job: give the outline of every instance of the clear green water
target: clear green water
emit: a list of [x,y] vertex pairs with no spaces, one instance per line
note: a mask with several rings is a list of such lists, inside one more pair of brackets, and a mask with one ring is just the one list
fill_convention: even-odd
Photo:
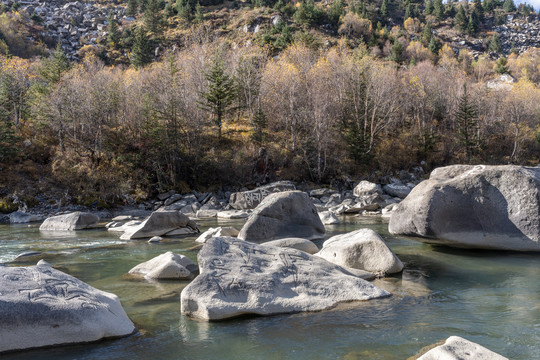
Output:
[[[114,235],[102,230],[83,231],[72,234],[48,236],[26,226],[0,226],[0,262],[10,261],[19,253],[32,250],[46,253],[45,259],[56,267],[98,288],[118,294],[127,313],[141,331],[131,337],[92,344],[38,350],[1,355],[2,360],[39,359],[341,359],[407,359],[423,347],[453,335],[458,335],[479,343],[511,359],[540,359],[540,254],[466,251],[437,248],[407,239],[394,237],[388,234],[387,225],[378,219],[348,217],[343,225],[333,227],[329,235],[368,226],[380,233],[405,264],[405,271],[401,275],[377,281],[378,285],[394,293],[392,298],[343,305],[333,310],[322,312],[247,318],[214,323],[195,321],[180,315],[179,294],[187,282],[163,282],[131,281],[123,277],[131,267],[169,250],[180,253],[196,260],[197,250],[190,250],[196,237],[168,240],[160,244],[148,244],[144,241],[121,241]],[[215,220],[201,223],[203,229],[217,225]],[[241,227],[242,221],[219,222]]]

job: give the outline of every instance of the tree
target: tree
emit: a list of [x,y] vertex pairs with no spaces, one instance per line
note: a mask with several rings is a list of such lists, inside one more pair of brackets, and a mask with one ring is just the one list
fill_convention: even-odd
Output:
[[488,51],[500,53],[502,49],[499,35],[496,31],[492,36],[490,40],[488,48],[490,50]]
[[120,33],[113,12],[111,11],[108,16],[108,39],[110,43],[112,43],[113,47],[114,47],[118,46],[120,39]]
[[507,12],[512,12],[516,11],[516,7],[513,0],[504,0],[503,6],[503,10]]
[[431,0],[426,0],[425,5],[424,14],[427,15],[431,15],[433,12],[433,4]]
[[301,3],[299,7],[294,14],[294,17],[297,22],[307,27],[313,27],[319,24],[323,20],[324,16],[324,11],[315,4],[313,0],[306,0]]
[[221,139],[223,117],[236,108],[234,108],[233,105],[237,97],[237,88],[234,79],[225,72],[224,64],[220,58],[216,56],[207,72],[206,71],[205,78],[208,83],[206,91],[199,92],[199,94],[202,99],[199,103],[202,108],[212,113],[214,118],[214,122],[218,129],[218,135]]
[[495,70],[496,73],[500,74],[504,74],[509,72],[509,68],[507,65],[507,59],[504,57],[502,56],[497,59],[494,70]]
[[405,50],[403,45],[397,38],[391,48],[391,53],[390,60],[391,60],[399,64],[403,61],[403,57],[404,53]]
[[137,0],[128,0],[126,12],[127,15],[132,17],[136,16],[138,9],[138,5]]
[[478,112],[475,106],[470,102],[467,90],[466,84],[463,85],[463,93],[459,100],[458,107],[455,117],[456,117],[456,122],[458,129],[458,137],[461,143],[465,148],[466,162],[469,163],[472,155],[473,155],[479,144],[478,133]]
[[387,20],[386,19],[389,15],[389,7],[388,0],[383,0],[380,9],[380,14],[383,21]]
[[138,5],[140,13],[144,13],[146,10],[148,4],[148,0],[138,0]]
[[257,145],[262,146],[266,139],[266,133],[265,129],[267,129],[268,121],[266,116],[260,107],[254,112],[253,121],[253,132],[251,138]]
[[176,6],[175,6],[179,17],[185,21],[189,23],[192,19],[192,16],[193,10],[190,4],[189,0],[177,0],[176,2]]
[[[17,142],[20,140],[18,136],[16,136],[15,130],[12,124],[9,120],[9,116],[3,107],[0,107],[0,163],[8,161],[18,153]],[[0,98],[0,103],[4,102],[2,98]]]
[[409,3],[406,8],[405,11],[404,17],[404,21],[405,21],[413,16],[413,12],[411,4]]
[[463,32],[467,29],[468,22],[466,16],[465,11],[462,5],[460,5],[457,13],[454,19],[454,26],[459,30]]
[[432,14],[436,17],[437,20],[442,20],[444,16],[444,7],[442,1],[443,0],[434,0],[433,3],[433,10]]
[[422,39],[423,44],[428,45],[430,42],[432,38],[432,29],[430,24],[428,23],[427,23],[424,28]]
[[203,22],[204,20],[204,15],[202,12],[201,6],[199,2],[198,1],[195,7],[195,17],[194,19],[195,23],[199,24]]
[[134,41],[130,58],[132,64],[137,68],[142,67],[152,62],[152,50],[151,45],[146,33],[142,27],[136,28]]
[[60,43],[57,43],[55,50],[48,58],[43,60],[41,69],[40,70],[40,75],[44,78],[51,83],[57,83],[60,79],[62,74],[69,69],[70,65],[66,55],[63,50]]
[[158,36],[161,32],[162,20],[161,9],[161,5],[159,0],[148,0],[148,3],[144,13],[144,23],[147,31],[152,33],[153,35]]
[[467,27],[467,34],[472,35],[478,32],[479,26],[479,21],[477,15],[475,11],[473,11],[469,17],[469,21]]
[[330,7],[328,11],[328,16],[329,20],[333,25],[337,27],[339,24],[340,19],[344,12],[344,5],[342,1],[343,0],[335,0]]
[[428,45],[429,50],[434,54],[438,54],[439,48],[440,50],[441,45],[440,41],[434,37],[431,37],[430,41]]

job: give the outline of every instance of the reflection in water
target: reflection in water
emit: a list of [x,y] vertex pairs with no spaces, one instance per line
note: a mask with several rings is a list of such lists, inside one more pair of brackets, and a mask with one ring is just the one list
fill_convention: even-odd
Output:
[[[180,315],[179,294],[188,282],[152,282],[130,279],[124,276],[133,266],[167,251],[181,253],[196,261],[197,250],[192,250],[196,236],[166,240],[158,244],[149,244],[144,241],[122,241],[115,235],[102,230],[79,231],[67,237],[43,236],[37,229],[20,226],[0,226],[0,262],[11,261],[17,254],[27,251],[45,252],[45,259],[55,266],[62,266],[62,270],[98,288],[117,294],[130,317],[142,332],[134,336],[100,343],[2,355],[3,360],[36,358],[56,360],[71,359],[238,359],[366,359],[373,360],[406,359],[415,354],[423,347],[453,335],[460,335],[513,359],[540,359],[540,258],[540,254],[528,254],[458,250],[431,246],[388,234],[386,222],[378,218],[347,217],[342,224],[330,228],[327,237],[367,226],[380,233],[405,264],[403,273],[384,279],[376,280],[376,284],[392,292],[394,296],[382,300],[341,304],[330,311],[237,319],[214,323],[200,322]],[[241,228],[242,220],[228,220],[218,224]],[[201,222],[202,230],[217,226],[217,220]]]

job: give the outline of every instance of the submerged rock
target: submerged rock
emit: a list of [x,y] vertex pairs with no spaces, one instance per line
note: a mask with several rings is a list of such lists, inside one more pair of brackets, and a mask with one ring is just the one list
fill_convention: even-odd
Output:
[[250,216],[238,235],[238,238],[247,241],[260,243],[280,238],[295,237],[309,239],[315,239],[322,238],[326,231],[319,217],[316,209],[306,193],[299,191],[287,191],[268,195],[257,207]]
[[446,340],[444,344],[433,348],[423,355],[417,358],[417,360],[494,360],[508,360],[508,359],[480,345],[457,336],[451,336]]
[[198,254],[198,260],[201,274],[181,292],[181,312],[187,315],[207,320],[219,320],[247,314],[269,315],[283,313],[324,310],[333,307],[339,302],[359,300],[367,300],[389,296],[389,293],[349,273],[340,267],[325,260],[298,250],[259,245],[232,238],[220,237],[209,239]]
[[68,214],[60,215],[47,218],[41,225],[39,229],[41,230],[52,231],[80,230],[95,227],[100,218],[96,215],[91,213],[81,212],[74,212]]
[[127,316],[116,295],[98,290],[75,278],[51,267],[44,261],[38,265],[26,267],[0,267],[0,352],[64,344],[90,342],[105,338],[124,336],[134,333],[135,327]]
[[154,236],[161,236],[166,234],[170,236],[172,231],[179,229],[183,229],[182,233],[197,233],[198,229],[197,224],[180,212],[176,211],[155,211],[146,219],[139,224],[134,226],[127,226],[125,231],[120,238],[126,240],[142,238],[150,238]]
[[365,228],[348,233],[334,236],[325,241],[321,250],[316,255],[336,264],[344,267],[358,269],[381,274],[388,274],[400,272],[403,268],[403,264],[399,259],[388,247],[380,236],[375,231]]
[[174,253],[169,251],[150,260],[140,264],[131,269],[128,273],[134,276],[140,276],[149,279],[158,279],[162,280],[167,279],[183,280],[188,279],[192,279],[197,269],[197,265],[186,256]]
[[393,209],[389,227],[390,233],[418,237],[419,241],[456,247],[494,249],[524,251],[540,251],[540,168],[526,167],[510,165],[502,166],[483,166],[456,165],[435,169],[429,179],[422,182],[414,188],[407,198]]

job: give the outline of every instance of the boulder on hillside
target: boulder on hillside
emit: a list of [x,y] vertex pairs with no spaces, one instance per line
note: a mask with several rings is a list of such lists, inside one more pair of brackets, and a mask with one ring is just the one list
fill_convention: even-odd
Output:
[[451,336],[446,340],[444,344],[436,347],[430,350],[423,355],[417,358],[417,360],[484,360],[508,360],[508,358],[504,357],[478,344],[457,336]]
[[232,227],[218,227],[216,228],[210,228],[199,236],[195,241],[199,243],[204,243],[209,239],[213,237],[219,237],[223,236],[234,237],[238,236],[239,232],[236,228]]
[[456,165],[435,169],[431,174],[430,178],[417,185],[407,197],[392,212],[389,225],[389,229],[392,234],[415,236],[422,242],[465,248],[475,248],[526,251],[540,251],[540,168],[526,167],[510,165],[500,166],[483,166]]
[[298,250],[303,251],[309,254],[316,254],[319,250],[318,248],[311,240],[299,238],[284,238],[263,243],[260,245],[267,246],[272,246],[284,248],[290,248]]
[[247,314],[267,315],[306,311],[317,311],[331,308],[339,302],[374,299],[389,296],[388,292],[380,289],[364,280],[354,276],[342,268],[327,261],[298,250],[259,245],[232,238],[220,237],[209,239],[198,254],[198,260],[201,274],[181,292],[181,312],[189,316],[207,320],[219,320]]
[[193,278],[198,269],[197,265],[186,256],[174,253],[170,251],[151,259],[136,266],[129,271],[130,275],[143,277],[147,279],[167,280],[188,280]]
[[126,240],[142,238],[150,238],[154,236],[161,236],[169,234],[175,230],[181,229],[189,233],[196,233],[199,231],[196,223],[180,212],[176,211],[155,211],[146,219],[139,224],[134,226],[129,226],[121,236],[120,238]]
[[365,228],[348,233],[334,236],[325,241],[322,248],[316,255],[336,264],[348,268],[358,269],[381,274],[388,274],[400,272],[403,268],[403,264],[393,252],[388,247],[380,236],[375,231]]
[[316,209],[306,193],[299,191],[286,191],[272,194],[265,198],[257,207],[250,216],[238,235],[238,239],[259,243],[286,237],[295,237],[309,239],[315,239],[322,238],[326,231],[319,217]]
[[230,197],[229,202],[232,208],[239,210],[252,209],[258,206],[263,199],[270,194],[278,192],[288,191],[296,189],[292,182],[284,181],[280,181],[257,188],[253,190],[233,193]]
[[92,228],[96,226],[100,218],[96,215],[91,213],[83,212],[74,212],[68,214],[60,215],[47,218],[41,225],[39,229],[47,231],[63,231],[80,230],[85,229]]
[[112,337],[126,336],[134,332],[135,328],[122,307],[116,295],[98,290],[81,281],[54,268],[42,261],[37,266],[21,267],[0,267],[0,352],[74,343],[84,343]]

